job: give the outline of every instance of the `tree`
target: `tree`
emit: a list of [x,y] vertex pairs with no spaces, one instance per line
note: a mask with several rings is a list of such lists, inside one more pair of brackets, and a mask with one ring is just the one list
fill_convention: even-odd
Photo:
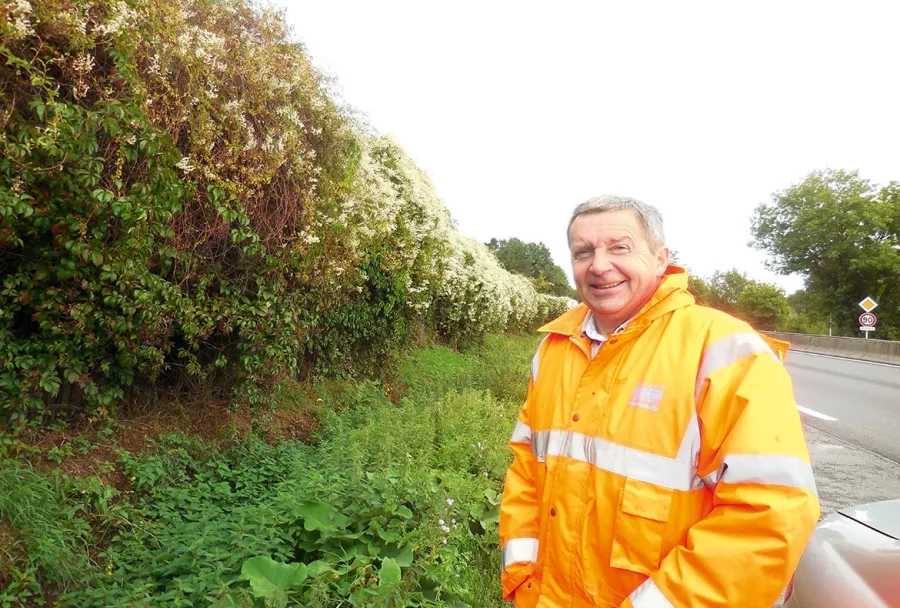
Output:
[[689,274],[688,285],[688,291],[694,296],[697,303],[703,305],[710,306],[713,298],[710,286],[703,278]]
[[900,339],[900,182],[893,181],[881,189],[860,177],[857,171],[827,170],[812,172],[801,182],[773,195],[771,204],[757,206],[752,223],[753,239],[749,245],[770,253],[769,268],[781,274],[799,274],[804,277],[810,308],[823,318],[832,317],[836,334],[860,336],[857,318],[862,311],[856,304],[868,295],[879,303],[879,332],[883,338]]
[[788,296],[787,300],[792,312],[791,318],[785,327],[786,331],[801,333],[824,335],[828,333],[829,325],[829,316],[821,312],[825,307],[818,303],[809,291],[802,289]]
[[787,297],[781,289],[773,285],[748,278],[744,273],[734,269],[726,271],[717,271],[707,280],[697,277],[691,277],[689,281],[689,290],[695,297],[698,303],[721,310],[747,322],[756,329],[772,331],[786,328],[793,316]]
[[761,330],[773,331],[784,328],[784,324],[791,318],[792,314],[787,298],[781,289],[769,284],[750,280],[739,297],[737,305],[737,316],[741,317],[749,323],[756,329]]
[[711,305],[731,314],[737,314],[741,298],[743,294],[751,284],[751,280],[736,270],[730,270],[725,272],[718,271],[714,273],[709,282],[711,297]]
[[501,265],[508,271],[517,273],[530,278],[538,292],[559,296],[577,298],[577,293],[570,285],[564,271],[557,265],[553,263],[549,249],[542,243],[525,242],[517,238],[498,240],[493,238],[485,245],[493,251]]

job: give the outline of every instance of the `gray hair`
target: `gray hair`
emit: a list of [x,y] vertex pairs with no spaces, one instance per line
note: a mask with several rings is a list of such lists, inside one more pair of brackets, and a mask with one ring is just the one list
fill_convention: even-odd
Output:
[[592,198],[578,205],[574,210],[567,228],[567,234],[576,218],[584,214],[597,213],[620,210],[629,210],[634,213],[646,234],[649,245],[655,250],[663,246],[665,242],[662,217],[659,211],[653,206],[633,198],[613,195],[601,195]]

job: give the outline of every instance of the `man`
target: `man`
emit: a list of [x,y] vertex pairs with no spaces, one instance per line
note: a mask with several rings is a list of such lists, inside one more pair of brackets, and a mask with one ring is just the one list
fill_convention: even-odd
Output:
[[507,475],[500,516],[503,597],[521,607],[703,608],[708,607],[771,608],[788,582],[821,512],[789,375],[767,341],[744,322],[719,311],[698,305],[688,291],[685,269],[669,264],[660,214],[654,208],[630,198],[603,196],[576,207],[568,231],[574,277],[582,302],[539,330],[546,334],[533,359],[528,394],[509,443],[515,455]]

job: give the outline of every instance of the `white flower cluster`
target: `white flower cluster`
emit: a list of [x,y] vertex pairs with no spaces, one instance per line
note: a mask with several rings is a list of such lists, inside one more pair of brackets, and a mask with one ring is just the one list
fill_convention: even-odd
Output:
[[189,157],[186,156],[181,158],[178,163],[174,166],[186,173],[193,171],[196,168],[192,165]]
[[129,6],[124,0],[118,0],[113,6],[108,19],[97,27],[98,32],[105,34],[115,34],[123,30],[127,30],[132,27],[138,18],[138,14],[133,10]]
[[[447,327],[464,325],[468,331],[477,332],[522,328],[565,311],[571,305],[567,299],[537,293],[530,281],[523,276],[506,271],[486,245],[460,234],[453,224],[449,211],[438,197],[430,180],[413,162],[398,144],[390,138],[359,134],[358,138],[362,152],[354,196],[346,201],[338,213],[348,230],[347,245],[361,255],[361,249],[369,242],[392,243],[390,266],[410,272],[407,305],[420,313],[436,306],[437,321]],[[430,258],[425,254],[429,245],[440,253]]]
[[76,74],[81,75],[87,74],[93,70],[95,63],[93,55],[87,53],[73,60],[73,69]]
[[224,64],[221,60],[225,50],[225,40],[215,33],[203,28],[195,26],[190,26],[180,34],[176,41],[177,45],[184,53],[188,53],[198,60],[217,69],[222,69]]
[[23,38],[34,34],[34,28],[31,20],[32,6],[28,0],[13,0],[10,6],[8,7],[9,15],[8,19],[12,30],[11,34],[15,37]]

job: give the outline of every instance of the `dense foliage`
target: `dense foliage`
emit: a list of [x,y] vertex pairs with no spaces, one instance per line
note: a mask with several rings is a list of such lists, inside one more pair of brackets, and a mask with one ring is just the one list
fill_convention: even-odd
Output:
[[299,374],[373,370],[402,350],[416,333],[433,332],[452,344],[476,340],[487,331],[529,328],[565,310],[566,300],[538,294],[525,278],[505,272],[485,246],[459,235],[429,181],[396,143],[361,129],[332,100],[301,45],[291,41],[280,16],[241,0],[20,0],[0,6],[0,416],[7,437],[51,417],[88,411],[102,415],[138,388],[228,383],[250,402],[259,401],[277,380]]
[[413,350],[402,362],[398,384],[405,396],[389,400],[390,388],[368,380],[322,383],[302,389],[291,381],[280,387],[276,400],[285,408],[305,407],[310,402],[320,405],[323,427],[314,446],[291,441],[269,443],[253,433],[214,445],[181,433],[160,434],[142,450],[128,451],[116,445],[118,434],[80,440],[72,454],[59,456],[62,463],[109,445],[117,447],[109,464],[129,480],[119,488],[102,483],[97,475],[75,478],[57,472],[49,477],[13,460],[0,460],[0,483],[14,491],[0,494],[0,606],[15,608],[51,601],[59,607],[152,606],[500,606],[498,508],[503,476],[512,454],[506,445],[527,387],[529,363],[540,336],[519,338],[493,336],[464,356],[443,346]]
[[745,274],[733,269],[728,271],[716,271],[710,278],[690,277],[689,289],[700,304],[711,306],[740,318],[759,330],[772,331],[778,330],[785,331],[794,330],[797,325],[796,314],[792,309],[783,290],[773,285],[748,278]]
[[862,311],[857,304],[869,295],[879,303],[876,337],[900,340],[900,182],[893,181],[881,188],[861,177],[857,171],[826,170],[812,172],[800,182],[774,194],[771,203],[758,206],[753,221],[753,245],[770,253],[769,267],[783,274],[799,273],[805,277],[805,294],[794,299],[805,315],[816,319],[819,326],[832,321],[834,335],[860,336],[858,318]]
[[493,238],[486,244],[497,257],[499,262],[506,270],[523,275],[531,279],[538,292],[577,299],[577,292],[570,284],[562,268],[553,262],[549,249],[542,243],[526,242],[514,237],[509,239],[499,239]]

